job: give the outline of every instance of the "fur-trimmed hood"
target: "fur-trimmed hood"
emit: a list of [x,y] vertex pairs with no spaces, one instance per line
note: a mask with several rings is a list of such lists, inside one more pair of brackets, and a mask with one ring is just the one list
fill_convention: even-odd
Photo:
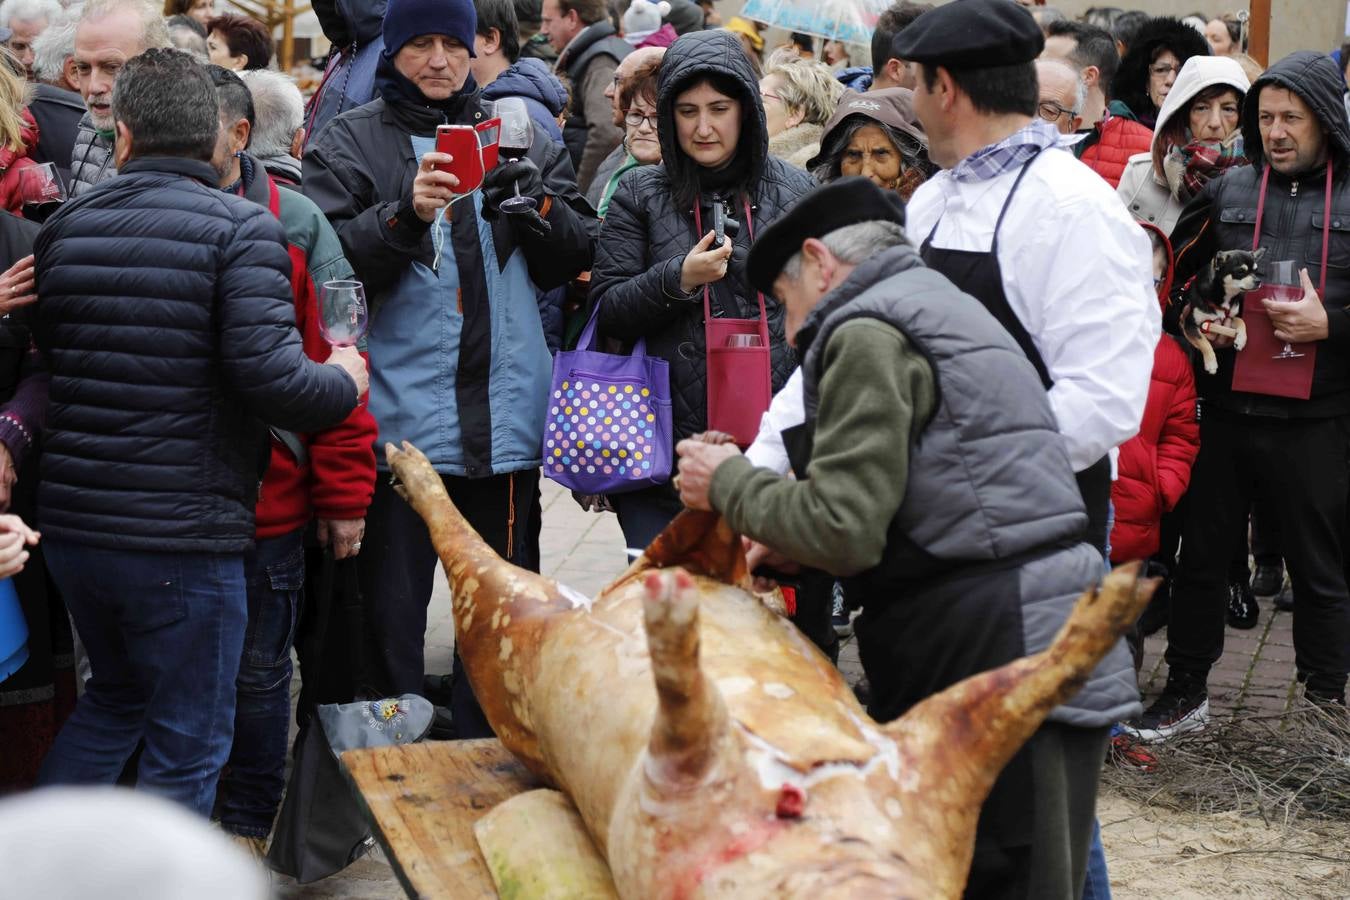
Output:
[[1141,122],[1152,128],[1159,111],[1150,98],[1148,92],[1149,76],[1148,69],[1157,53],[1164,48],[1172,51],[1183,66],[1190,57],[1210,55],[1210,49],[1205,37],[1191,27],[1172,17],[1155,17],[1145,24],[1123,58],[1111,84],[1111,99],[1124,103]]
[[1322,125],[1336,157],[1338,174],[1344,175],[1350,165],[1350,127],[1343,98],[1345,90],[1342,73],[1329,56],[1317,52],[1304,50],[1293,52],[1276,63],[1254,82],[1246,97],[1242,114],[1242,126],[1245,154],[1257,168],[1265,164],[1264,150],[1258,125],[1258,101],[1261,90],[1268,85],[1279,85],[1298,95],[1310,106]]

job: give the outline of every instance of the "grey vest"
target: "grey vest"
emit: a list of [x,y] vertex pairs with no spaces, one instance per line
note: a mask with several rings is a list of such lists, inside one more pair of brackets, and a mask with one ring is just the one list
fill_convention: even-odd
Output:
[[[813,430],[826,347],[835,329],[854,318],[874,319],[896,328],[929,363],[936,382],[937,407],[912,450],[905,496],[888,530],[887,546],[881,564],[857,579],[867,595],[941,606],[951,590],[968,597],[973,575],[989,586],[989,602],[1016,602],[1020,607],[1022,653],[1035,653],[1047,647],[1081,592],[1101,579],[1103,558],[1081,539],[1088,518],[1040,378],[1018,345],[977,300],[958,291],[944,276],[925,267],[912,247],[902,244],[865,261],[810,314],[797,341],[804,348],[803,379],[807,432]],[[1086,727],[1101,727],[1138,712],[1138,696],[1128,651],[1120,641],[1077,697],[1051,714],[1051,719]]]
[[617,36],[613,24],[605,19],[587,27],[578,37],[574,44],[568,47],[565,58],[558,60],[571,86],[571,103],[563,129],[564,143],[569,153],[574,169],[579,169],[588,134],[588,123],[585,116],[585,99],[582,95],[581,79],[592,61],[599,56],[609,56],[619,62],[632,51],[632,46]]
[[87,113],[80,121],[72,153],[69,193],[72,198],[81,195],[100,182],[116,175],[117,171],[113,161],[113,149],[112,142],[103,138],[92,125],[90,117]]

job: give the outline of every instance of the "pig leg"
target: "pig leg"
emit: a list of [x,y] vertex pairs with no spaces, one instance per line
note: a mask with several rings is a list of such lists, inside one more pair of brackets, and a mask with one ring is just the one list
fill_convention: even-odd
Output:
[[658,699],[658,706],[649,743],[649,777],[655,787],[701,782],[711,771],[716,749],[727,733],[728,714],[720,694],[705,676],[699,664],[699,599],[690,576],[681,569],[673,573],[651,572],[645,577],[644,622]]
[[978,811],[999,773],[1055,706],[1072,696],[1144,608],[1159,579],[1140,579],[1138,562],[1116,568],[1098,588],[1084,592],[1048,650],[967,679],[924,701],[884,729],[898,744],[907,767],[915,773],[914,786],[925,795],[925,803],[906,808],[906,813],[922,820],[924,838],[909,849],[920,868],[929,867],[937,881],[949,880],[953,893],[959,894],[969,863]]

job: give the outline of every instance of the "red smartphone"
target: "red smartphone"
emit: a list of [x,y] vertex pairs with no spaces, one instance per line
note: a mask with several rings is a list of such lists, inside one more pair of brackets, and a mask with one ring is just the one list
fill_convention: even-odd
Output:
[[[442,125],[437,128],[435,148],[437,152],[448,154],[453,158],[450,164],[435,166],[439,170],[454,175],[459,181],[455,193],[466,194],[480,187],[487,170],[495,166],[497,154],[497,135],[501,120],[491,119],[477,126],[461,125]],[[490,144],[483,144],[485,138],[491,140]]]
[[455,125],[442,125],[437,128],[435,151],[452,156],[452,162],[448,164],[438,164],[435,168],[455,176],[459,182],[455,190],[457,194],[465,194],[479,188],[485,175],[476,131],[473,126]]

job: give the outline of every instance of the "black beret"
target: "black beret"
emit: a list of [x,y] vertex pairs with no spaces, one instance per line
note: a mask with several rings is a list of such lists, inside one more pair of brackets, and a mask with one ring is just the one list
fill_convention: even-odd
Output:
[[809,238],[821,238],[844,227],[869,221],[890,221],[903,226],[905,221],[904,203],[896,192],[883,190],[864,176],[848,176],[821,187],[804,196],[786,213],[761,232],[750,250],[747,261],[747,277],[752,287],[764,293],[771,293],[773,284],[790,258],[800,250],[803,242]]
[[1044,45],[1044,36],[1031,14],[1013,0],[955,0],[922,14],[895,36],[892,42],[892,52],[897,58],[955,69],[979,69],[1030,62],[1038,57]]

